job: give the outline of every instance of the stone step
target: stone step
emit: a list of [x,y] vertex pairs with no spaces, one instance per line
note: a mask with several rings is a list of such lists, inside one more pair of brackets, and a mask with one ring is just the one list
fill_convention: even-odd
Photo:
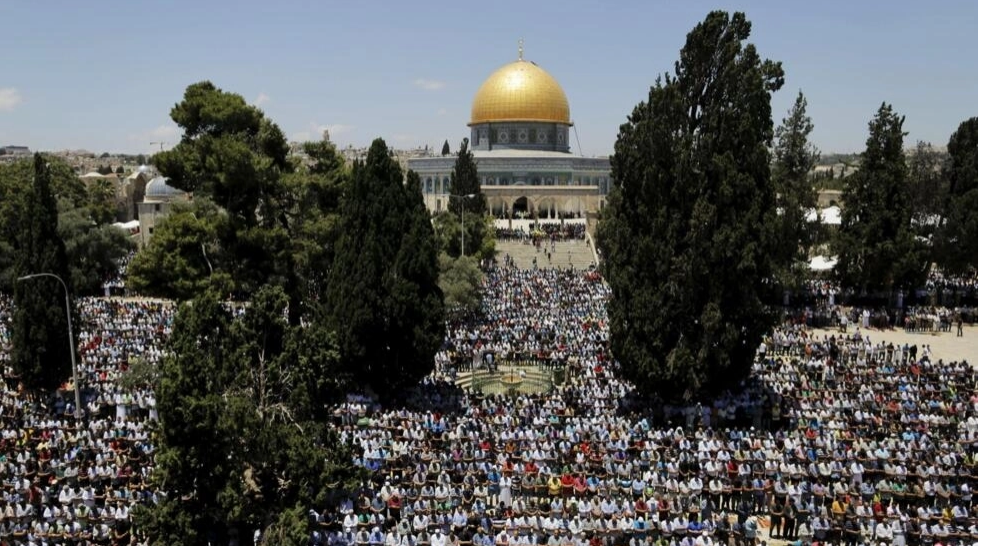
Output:
[[[556,241],[555,246],[555,253],[545,242],[538,250],[531,243],[499,240],[496,244],[496,252],[499,262],[503,262],[506,255],[510,256],[519,269],[533,269],[534,259],[538,268],[558,267],[563,268],[587,269],[595,265],[593,250],[585,240],[565,241]],[[548,257],[546,249],[550,249]]]

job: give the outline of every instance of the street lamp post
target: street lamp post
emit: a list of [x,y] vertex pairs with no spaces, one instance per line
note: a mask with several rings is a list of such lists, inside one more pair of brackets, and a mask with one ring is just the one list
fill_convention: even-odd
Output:
[[461,203],[461,251],[460,256],[464,258],[464,241],[465,239],[464,222],[465,199],[473,198],[477,196],[478,194],[471,193],[473,194],[457,195],[450,195],[450,197],[459,199]]
[[80,390],[81,386],[78,379],[78,374],[75,353],[75,348],[71,312],[69,293],[67,286],[63,279],[57,275],[50,273],[38,273],[19,277],[16,281],[21,281],[43,277],[51,277],[56,279],[62,284],[65,295],[66,314],[68,325],[69,341],[75,396],[75,416],[77,423],[81,417],[81,403]]

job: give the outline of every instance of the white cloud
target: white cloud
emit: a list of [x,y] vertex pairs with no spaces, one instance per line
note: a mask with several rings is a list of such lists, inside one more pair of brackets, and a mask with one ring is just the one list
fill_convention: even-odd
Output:
[[319,124],[314,122],[310,122],[307,128],[291,134],[290,141],[297,142],[303,142],[321,139],[325,131],[328,131],[330,138],[337,143],[336,138],[340,135],[350,133],[355,129],[355,125],[341,124]]
[[322,135],[325,130],[327,130],[332,138],[350,132],[355,129],[355,126],[346,124],[335,124],[319,125],[311,123],[311,125],[318,136]]
[[127,140],[134,143],[142,151],[151,153],[155,153],[163,149],[170,149],[180,141],[181,135],[181,129],[172,123],[165,123],[154,128],[143,132],[131,134],[127,135]]
[[261,92],[259,94],[253,102],[253,105],[258,107],[263,105],[271,100],[269,96],[265,93]]
[[149,136],[156,140],[162,140],[174,142],[174,141],[178,140],[181,134],[181,130],[176,125],[170,124],[163,124],[150,131]]
[[439,110],[438,108],[437,115],[439,116],[443,116],[447,114],[447,110],[444,108],[440,108]]
[[16,88],[0,88],[0,111],[12,111],[16,106],[22,102],[22,98],[19,92]]
[[432,91],[439,90],[445,87],[446,83],[442,81],[438,80],[429,79],[423,78],[419,78],[413,81],[415,86],[425,90]]

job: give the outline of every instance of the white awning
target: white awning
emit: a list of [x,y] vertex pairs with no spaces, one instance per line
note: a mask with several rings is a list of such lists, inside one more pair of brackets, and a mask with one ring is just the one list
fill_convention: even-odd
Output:
[[815,271],[830,271],[838,263],[837,257],[833,257],[815,256],[809,263],[810,270]]
[[133,220],[126,222],[117,222],[111,225],[115,227],[126,230],[130,230],[134,229],[139,228],[140,224],[139,220]]

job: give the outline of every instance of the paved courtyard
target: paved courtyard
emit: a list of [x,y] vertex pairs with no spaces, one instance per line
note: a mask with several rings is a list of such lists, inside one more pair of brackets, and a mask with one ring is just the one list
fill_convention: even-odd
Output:
[[[933,360],[956,361],[965,360],[978,369],[978,326],[964,326],[964,336],[956,337],[956,330],[954,326],[950,332],[927,332],[911,333],[899,328],[893,330],[861,329],[861,334],[865,337],[869,336],[872,342],[877,343],[883,340],[898,345],[917,343],[921,347],[927,344],[931,350]],[[838,329],[831,328],[817,330],[814,332],[838,333]],[[919,356],[924,352],[919,349]],[[851,334],[856,330],[850,330]]]

